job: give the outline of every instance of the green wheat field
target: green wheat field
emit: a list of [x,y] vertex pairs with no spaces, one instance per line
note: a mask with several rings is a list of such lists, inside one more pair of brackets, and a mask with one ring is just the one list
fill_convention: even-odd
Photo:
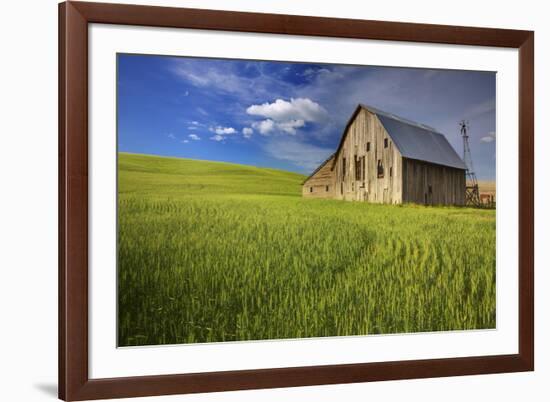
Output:
[[381,205],[344,201],[302,199],[301,183],[305,177],[296,173],[233,164],[120,153],[118,169],[118,345],[128,346],[420,332],[496,328],[495,211],[464,208]]

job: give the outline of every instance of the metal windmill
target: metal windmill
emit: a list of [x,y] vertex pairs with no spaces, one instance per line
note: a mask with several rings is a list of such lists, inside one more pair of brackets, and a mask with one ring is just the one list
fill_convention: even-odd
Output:
[[463,139],[463,160],[467,169],[465,173],[466,183],[466,198],[465,196],[466,205],[471,205],[478,206],[481,204],[477,179],[474,169],[469,143],[468,136],[469,123],[463,119],[459,124],[461,135]]

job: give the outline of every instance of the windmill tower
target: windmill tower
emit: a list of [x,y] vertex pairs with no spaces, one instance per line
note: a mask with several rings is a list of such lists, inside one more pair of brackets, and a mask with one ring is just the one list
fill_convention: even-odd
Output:
[[468,131],[469,126],[467,121],[463,120],[459,123],[461,135],[463,139],[463,160],[467,169],[465,173],[466,177],[466,193],[465,200],[467,205],[479,206],[481,204],[480,200],[479,189],[477,180],[473,165],[472,157],[470,151]]

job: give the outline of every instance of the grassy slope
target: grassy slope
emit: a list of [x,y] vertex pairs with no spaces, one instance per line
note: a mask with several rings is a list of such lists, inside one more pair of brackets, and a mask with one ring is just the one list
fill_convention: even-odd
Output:
[[435,208],[376,205],[325,200],[307,200],[300,197],[302,176],[294,173],[231,164],[126,154],[119,156],[119,345],[131,345],[306,337],[487,328],[495,327],[495,213],[491,211],[456,208]]

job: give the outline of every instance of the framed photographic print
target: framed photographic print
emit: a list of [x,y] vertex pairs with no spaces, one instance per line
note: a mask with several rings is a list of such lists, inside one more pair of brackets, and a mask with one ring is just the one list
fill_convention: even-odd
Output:
[[77,400],[526,371],[534,370],[533,307],[533,187],[534,33],[525,31],[127,5],[69,2],[60,4],[59,207],[59,398]]

